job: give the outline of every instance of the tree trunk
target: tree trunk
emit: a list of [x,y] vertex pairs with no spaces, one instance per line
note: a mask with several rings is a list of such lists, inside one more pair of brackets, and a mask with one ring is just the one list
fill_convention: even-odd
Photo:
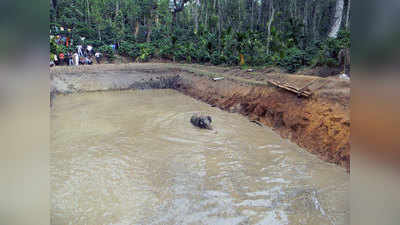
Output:
[[221,37],[222,33],[221,35],[222,29],[222,13],[221,0],[218,0],[218,10],[217,8],[218,12],[218,48],[220,52],[221,49]]
[[56,14],[54,18],[54,21],[52,21],[56,23],[58,18],[59,18],[59,11],[57,5],[57,0],[52,0],[51,3],[51,5],[55,11],[55,15]]
[[350,26],[350,20],[349,22],[350,16],[351,4],[351,0],[348,0],[347,10],[346,21],[346,25],[345,23],[346,30],[348,30],[349,32]]
[[239,17],[237,18],[239,18],[238,25],[238,31],[240,31],[241,25],[241,0],[238,0],[238,5],[239,11],[238,9],[239,13]]
[[204,25],[207,30],[208,30],[208,1],[205,1],[204,4],[204,11],[205,13],[204,16],[205,14],[204,19]]
[[116,2],[115,15],[116,16],[117,16],[119,9],[119,1],[117,0]]
[[265,11],[267,11],[267,0],[262,0],[261,11],[260,9],[261,13],[261,24],[260,22],[262,29],[262,31],[264,32],[267,30],[265,29],[267,24]]
[[333,38],[337,38],[338,33],[340,29],[343,15],[344,4],[344,0],[337,0],[336,2],[335,13],[332,26],[328,35],[328,37]]
[[150,43],[151,41],[151,39],[152,29],[150,24],[148,27],[147,37],[146,38],[146,42]]
[[271,26],[273,22],[275,13],[275,9],[273,4],[273,0],[271,0],[270,3],[270,13],[271,11],[269,22],[268,20],[267,36],[268,34],[267,39],[267,54],[270,54],[270,49],[271,33]]
[[258,6],[258,14],[257,18],[258,16],[257,23],[258,28],[259,30],[261,26],[260,26],[262,22],[261,23],[262,19],[262,16],[261,18],[262,14],[261,11],[262,13],[262,4],[261,2]]
[[135,39],[137,39],[140,29],[140,24],[138,19],[136,20],[135,33],[134,32]]
[[101,36],[101,32],[99,26],[96,28],[98,29],[98,33],[99,41],[103,40],[102,39]]
[[255,1],[251,0],[251,29],[253,32],[254,28],[254,2]]
[[52,0],[51,2],[51,6],[55,9],[57,8],[57,0]]
[[309,33],[307,32],[308,26],[308,1],[305,1],[304,5],[303,22],[303,36],[306,37],[306,40],[303,40],[303,48],[306,43],[307,40],[308,42],[308,37],[310,36],[306,35]]
[[218,0],[217,10],[219,11],[217,11],[218,15],[218,27],[220,33],[222,29],[223,16],[222,13],[223,13],[222,0]]
[[150,13],[147,23],[147,29],[146,42],[150,43],[151,41],[152,28],[153,20],[153,12],[154,8],[152,0],[151,2],[151,6]]
[[295,16],[293,2],[293,0],[290,0],[289,4],[289,8],[290,18],[294,18]]
[[199,21],[199,13],[198,11],[200,10],[198,10],[200,6],[199,0],[196,0],[196,4],[194,6],[194,22],[195,28],[194,27],[194,32],[196,35],[198,31]]
[[175,29],[175,28],[177,21],[177,17],[176,12],[173,12],[173,16],[172,27],[173,32]]
[[[149,18],[148,20],[147,27],[147,31],[146,42],[150,43],[151,42],[152,26],[152,18]],[[150,16],[152,16],[151,14]]]
[[317,19],[319,10],[319,6],[318,2],[314,0],[315,5],[313,10],[312,21],[312,37],[313,41],[317,39],[319,37],[319,33],[318,33],[316,28],[317,26]]

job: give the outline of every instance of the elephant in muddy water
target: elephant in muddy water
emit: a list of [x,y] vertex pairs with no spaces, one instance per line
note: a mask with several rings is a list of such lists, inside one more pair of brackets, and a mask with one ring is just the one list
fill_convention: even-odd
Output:
[[202,129],[207,129],[212,130],[211,124],[212,120],[210,116],[200,116],[196,114],[192,116],[190,121],[193,125]]

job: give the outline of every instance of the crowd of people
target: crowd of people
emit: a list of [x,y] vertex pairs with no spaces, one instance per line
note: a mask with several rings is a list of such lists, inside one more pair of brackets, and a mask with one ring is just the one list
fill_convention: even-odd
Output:
[[100,63],[101,56],[102,54],[98,52],[94,53],[93,51],[93,47],[89,45],[86,46],[78,45],[76,47],[76,52],[67,52],[69,53],[65,54],[62,52],[57,55],[55,54],[51,54],[50,61],[50,66],[61,65],[75,66],[82,65],[90,65],[93,63],[91,59],[94,56],[98,64],[99,63]]
[[[86,65],[90,65],[94,62],[92,61],[93,57],[96,59],[97,63],[101,63],[100,62],[102,55],[100,52],[94,52],[94,48],[90,45],[86,45],[78,44],[75,47],[73,44],[73,40],[68,37],[61,36],[61,35],[54,36],[50,35],[50,40],[54,42],[57,46],[63,46],[68,47],[64,49],[70,49],[65,52],[59,52],[58,54],[50,53],[50,67],[61,65],[73,66]],[[84,42],[84,38],[81,38],[82,42]]]

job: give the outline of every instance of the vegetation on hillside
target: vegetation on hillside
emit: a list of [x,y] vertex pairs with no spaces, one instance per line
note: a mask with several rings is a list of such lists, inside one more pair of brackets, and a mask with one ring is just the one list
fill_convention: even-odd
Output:
[[[50,33],[70,36],[78,44],[89,44],[95,47],[96,51],[100,51],[111,60],[118,54],[131,58],[135,61],[144,62],[154,58],[171,60],[180,62],[259,66],[274,65],[281,66],[289,72],[294,72],[305,66],[339,66],[341,59],[341,50],[350,48],[350,32],[349,28],[350,0],[50,0]],[[50,51],[54,54],[74,49],[50,43]],[[113,51],[109,44],[117,44],[117,51]],[[64,31],[56,31],[57,27],[66,27]],[[86,37],[83,42],[79,37]],[[339,31],[337,26],[339,18]],[[71,28],[71,32],[66,31]]]

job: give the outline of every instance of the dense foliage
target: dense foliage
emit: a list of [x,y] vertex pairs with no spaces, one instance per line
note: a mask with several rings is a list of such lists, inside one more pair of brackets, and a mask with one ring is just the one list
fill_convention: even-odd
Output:
[[[81,43],[80,37],[86,38],[83,44],[91,44],[111,60],[117,54],[131,58],[135,61],[144,62],[153,58],[166,59],[183,62],[240,65],[244,64],[253,66],[276,65],[282,66],[290,72],[294,72],[303,66],[339,66],[339,52],[343,49],[350,47],[350,35],[348,21],[342,23],[341,30],[337,38],[328,38],[328,34],[335,8],[335,0],[151,0],[51,0],[50,17],[50,28],[52,33],[68,35],[77,43]],[[69,50],[51,43],[50,51],[55,54]],[[57,31],[56,27],[71,28],[71,33]],[[118,48],[116,53],[109,44],[117,44]],[[348,0],[344,3],[349,11]],[[345,12],[342,17],[347,17]]]

